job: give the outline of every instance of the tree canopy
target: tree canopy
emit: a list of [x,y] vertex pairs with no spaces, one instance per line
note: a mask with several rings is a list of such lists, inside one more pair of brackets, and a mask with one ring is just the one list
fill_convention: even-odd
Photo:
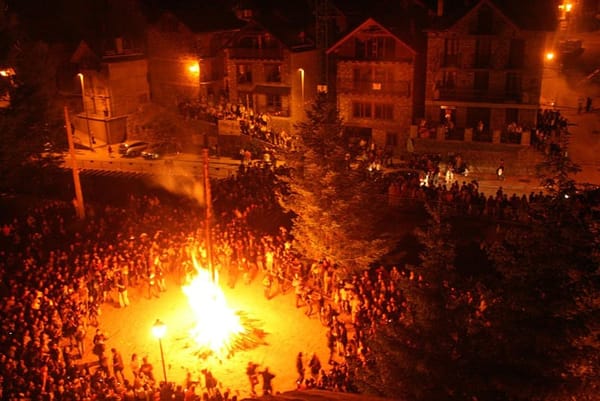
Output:
[[297,126],[296,151],[286,157],[297,167],[287,180],[289,191],[287,195],[281,197],[282,206],[295,214],[292,232],[294,239],[294,246],[300,253],[313,260],[327,259],[350,271],[367,266],[389,251],[394,242],[382,228],[382,223],[386,216],[386,203],[385,188],[381,181],[373,180],[366,170],[351,167],[350,151],[335,104],[331,103],[325,94],[321,93],[306,111],[307,118]]
[[572,175],[579,168],[569,158],[565,149],[559,146],[541,165],[543,183],[552,183],[548,195],[541,198],[530,212],[526,223],[494,223],[496,235],[491,245],[480,243],[486,254],[479,261],[457,258],[457,241],[464,216],[456,209],[457,216],[435,204],[430,205],[430,223],[418,235],[423,246],[420,265],[414,269],[414,279],[396,282],[406,299],[404,317],[399,321],[379,326],[368,340],[368,357],[365,364],[358,366],[358,384],[363,391],[412,401],[444,399],[451,400],[591,400],[597,397],[597,381],[600,363],[600,306],[597,295],[600,286],[598,241],[593,208],[578,195]]

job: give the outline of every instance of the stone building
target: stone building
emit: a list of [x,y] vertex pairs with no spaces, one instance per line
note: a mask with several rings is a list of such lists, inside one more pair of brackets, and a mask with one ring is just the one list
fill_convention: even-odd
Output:
[[319,72],[318,51],[313,40],[308,37],[304,31],[278,25],[278,29],[267,27],[267,23],[252,19],[235,35],[225,50],[226,83],[230,102],[237,103],[258,113],[264,113],[269,115],[271,127],[276,130],[292,131],[295,123],[304,118],[304,108],[316,95]]
[[80,86],[82,99],[82,109],[72,120],[76,129],[84,133],[93,148],[92,138],[110,144],[121,142],[127,137],[127,117],[139,110],[140,106],[149,102],[150,92],[147,79],[147,60],[141,49],[134,43],[117,37],[113,42],[115,46],[106,46],[102,52],[94,51],[86,42],[82,41],[72,56],[70,61],[77,65],[79,70],[77,77]]
[[397,149],[405,144],[414,119],[415,109],[415,85],[418,89],[420,82],[416,75],[418,60],[417,50],[402,40],[399,34],[394,32],[373,18],[369,18],[328,49],[328,54],[335,65],[336,75],[335,89],[338,108],[346,130],[351,135],[371,139],[379,146]]
[[234,14],[228,10],[222,10],[222,17],[217,21],[211,17],[215,13],[194,8],[190,9],[178,9],[177,13],[165,12],[147,29],[147,48],[149,68],[149,78],[153,102],[169,108],[175,108],[180,101],[202,99],[216,101],[226,96],[224,60],[223,48],[244,23],[236,18]]
[[455,18],[443,14],[443,5],[438,8],[437,18],[427,32],[427,73],[425,89],[425,117],[430,129],[420,129],[417,134],[422,137],[433,136],[439,139],[455,139],[468,141],[530,143],[522,134],[535,126],[537,111],[540,106],[545,51],[551,46],[550,27],[544,26],[536,16],[540,10],[529,11],[526,3],[517,8],[501,8],[504,3],[488,0],[473,2]]

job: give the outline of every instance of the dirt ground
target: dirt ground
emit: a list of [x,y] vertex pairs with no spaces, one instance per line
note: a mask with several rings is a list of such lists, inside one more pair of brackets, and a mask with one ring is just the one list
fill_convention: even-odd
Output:
[[[266,332],[265,345],[235,352],[232,357],[221,360],[213,356],[202,358],[197,355],[197,348],[186,336],[191,325],[191,310],[182,289],[171,278],[168,282],[167,291],[160,294],[160,298],[148,299],[146,290],[140,287],[130,289],[129,295],[131,306],[121,309],[110,304],[103,305],[99,326],[108,338],[106,345],[107,351],[114,347],[121,352],[126,366],[125,375],[127,379],[132,379],[130,364],[131,355],[136,352],[140,358],[147,355],[153,366],[156,380],[163,380],[159,343],[152,335],[151,328],[158,317],[167,325],[167,332],[162,341],[167,379],[177,384],[183,384],[189,371],[193,380],[203,385],[202,369],[209,369],[220,383],[221,392],[230,389],[230,394],[237,394],[238,398],[249,397],[250,387],[245,372],[249,360],[259,364],[259,371],[266,367],[277,376],[273,381],[274,393],[296,389],[296,372],[295,363],[298,352],[303,352],[305,367],[314,351],[318,355],[324,368],[327,368],[328,351],[326,345],[326,329],[315,314],[310,319],[306,317],[304,308],[296,309],[293,289],[288,290],[285,295],[277,294],[270,300],[265,299],[259,278],[248,286],[239,282],[233,290],[225,286],[224,290],[228,304],[232,309],[242,311],[259,328]],[[86,354],[82,362],[94,362],[98,359],[91,352],[91,340],[94,334],[94,327],[90,327],[87,335]],[[260,393],[260,382],[256,389]]]

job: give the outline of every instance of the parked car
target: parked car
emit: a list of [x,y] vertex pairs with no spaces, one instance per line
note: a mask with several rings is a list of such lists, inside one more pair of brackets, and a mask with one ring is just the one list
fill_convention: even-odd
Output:
[[153,160],[160,159],[167,156],[173,156],[178,155],[181,151],[180,147],[178,144],[171,142],[157,142],[149,145],[146,150],[142,151],[142,157],[148,160]]
[[131,140],[121,143],[119,146],[119,153],[124,157],[136,157],[142,154],[142,152],[148,147],[149,143],[145,141],[139,140]]

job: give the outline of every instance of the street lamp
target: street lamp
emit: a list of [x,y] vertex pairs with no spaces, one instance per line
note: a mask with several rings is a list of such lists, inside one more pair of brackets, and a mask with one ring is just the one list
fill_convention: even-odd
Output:
[[167,382],[167,376],[166,372],[164,354],[162,344],[162,339],[166,333],[167,327],[160,319],[157,319],[152,327],[152,332],[155,338],[157,338],[159,343],[160,353],[164,379],[165,385]]
[[90,129],[89,122],[88,108],[86,106],[85,98],[85,94],[84,75],[81,73],[76,74],[79,78],[81,87],[82,97],[82,102],[83,108],[85,115],[87,129],[89,140],[90,145],[90,149],[93,151],[94,150],[93,146],[93,142]]
[[304,108],[305,94],[305,70],[302,68],[298,68],[298,72],[300,73],[301,86],[301,90],[302,104]]

